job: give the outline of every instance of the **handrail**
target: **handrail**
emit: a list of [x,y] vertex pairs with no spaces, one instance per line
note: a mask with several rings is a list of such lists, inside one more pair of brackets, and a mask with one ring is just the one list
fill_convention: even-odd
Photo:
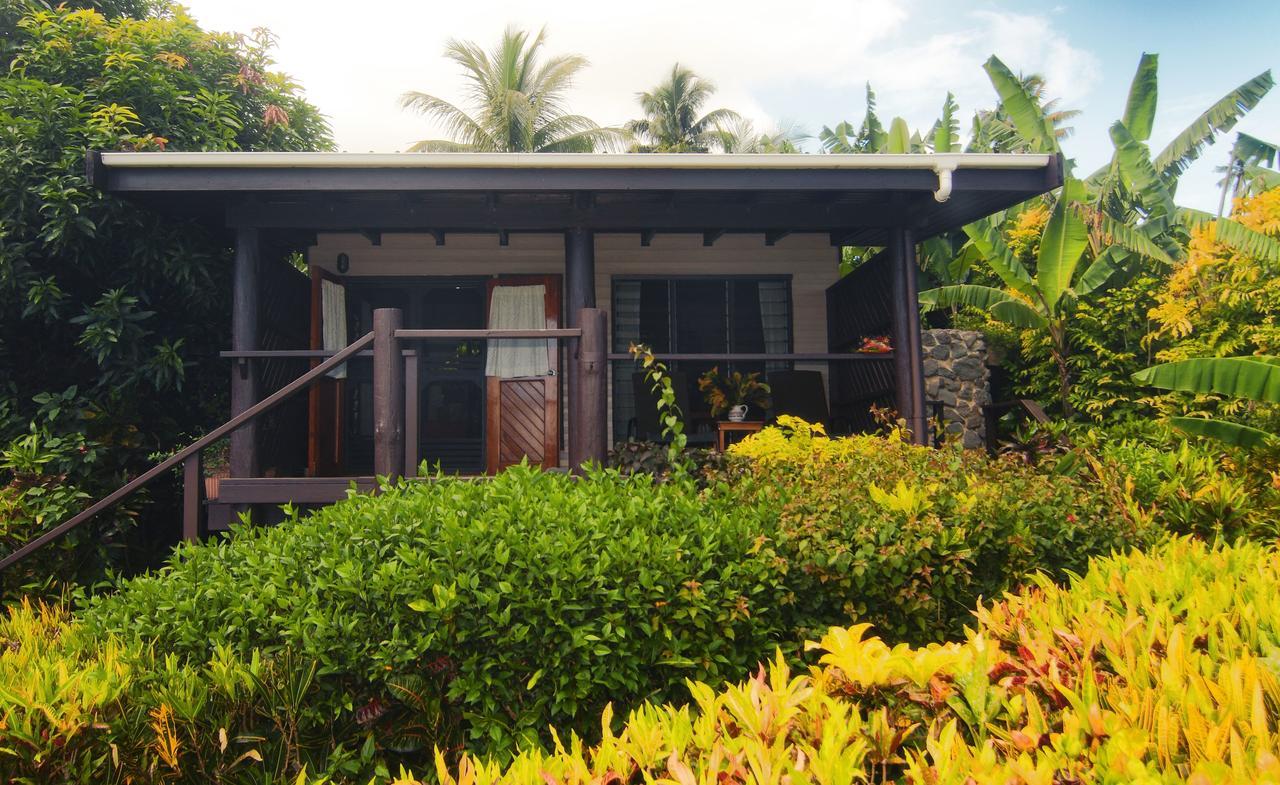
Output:
[[537,339],[580,338],[582,334],[581,328],[562,328],[560,329],[399,329],[395,331],[395,338],[403,340],[472,340],[495,339]]
[[[655,359],[663,361],[778,361],[823,362],[889,360],[893,359],[893,352],[827,353],[796,353],[654,353]],[[611,361],[626,361],[635,359],[628,353],[608,353],[607,358]]]
[[21,561],[31,554],[112,506],[155,478],[182,463],[191,456],[250,421],[270,410],[347,360],[373,342],[373,333],[370,332],[269,396],[197,440],[65,522],[34,539],[0,560],[0,572]]

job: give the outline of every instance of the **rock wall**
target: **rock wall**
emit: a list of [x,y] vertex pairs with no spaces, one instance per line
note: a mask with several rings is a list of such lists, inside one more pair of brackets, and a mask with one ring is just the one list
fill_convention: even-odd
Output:
[[936,329],[922,331],[921,340],[927,411],[932,417],[932,402],[939,401],[943,404],[943,416],[947,433],[959,434],[966,448],[977,448],[984,444],[985,429],[983,406],[990,403],[989,377],[985,339],[980,332],[950,329]]

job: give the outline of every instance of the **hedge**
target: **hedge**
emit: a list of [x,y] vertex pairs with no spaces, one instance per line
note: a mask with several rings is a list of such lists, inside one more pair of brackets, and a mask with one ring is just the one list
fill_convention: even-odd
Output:
[[[0,650],[8,678],[35,691],[0,691],[0,775],[39,781],[129,779],[138,782],[295,776],[303,770],[364,784],[371,775],[427,764],[436,746],[452,761],[465,750],[505,761],[517,750],[554,744],[549,725],[598,741],[603,707],[689,701],[689,682],[717,685],[739,678],[779,647],[793,668],[803,664],[802,640],[856,620],[873,622],[890,641],[960,638],[976,601],[1022,583],[1038,567],[1059,578],[1092,553],[1141,541],[1142,531],[1107,511],[1107,496],[1075,475],[1049,476],[1027,466],[949,450],[933,451],[873,437],[827,441],[800,423],[766,431],[699,483],[597,472],[580,479],[518,467],[486,482],[439,478],[398,484],[268,528],[239,528],[231,539],[181,547],[164,570],[121,583],[118,593],[89,601],[74,622],[34,623],[19,614],[11,621],[20,654]],[[57,685],[93,682],[78,699]]]

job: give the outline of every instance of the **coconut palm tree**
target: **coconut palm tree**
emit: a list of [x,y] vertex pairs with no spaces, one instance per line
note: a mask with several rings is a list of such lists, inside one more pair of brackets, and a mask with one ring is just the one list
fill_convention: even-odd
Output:
[[760,131],[748,118],[738,118],[734,121],[716,129],[720,137],[719,146],[726,153],[752,154],[775,153],[784,153],[793,154],[801,152],[799,144],[811,137],[801,129],[793,124],[785,124],[773,132]]
[[740,115],[722,107],[701,114],[703,107],[715,92],[714,85],[677,62],[672,68],[669,78],[650,91],[637,95],[645,118],[628,122],[625,128],[639,139],[632,149],[637,152],[665,152],[670,153],[707,152],[713,148],[720,149],[724,146],[720,129],[738,120]]
[[409,149],[416,152],[474,151],[479,152],[591,152],[620,145],[627,137],[621,129],[599,127],[587,117],[567,111],[565,95],[577,73],[589,63],[580,55],[560,55],[543,59],[541,51],[546,39],[545,27],[535,35],[508,26],[497,46],[489,53],[473,42],[449,40],[444,55],[461,66],[466,78],[468,111],[436,96],[414,90],[401,97],[402,106],[442,122],[450,139],[417,141]]

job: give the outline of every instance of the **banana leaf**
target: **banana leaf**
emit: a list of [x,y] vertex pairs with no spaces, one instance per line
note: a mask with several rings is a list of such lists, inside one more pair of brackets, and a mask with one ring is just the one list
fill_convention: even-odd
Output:
[[1211,438],[1231,445],[1250,448],[1261,446],[1273,436],[1268,432],[1240,424],[1220,420],[1186,417],[1176,417],[1169,420],[1173,426],[1186,434]]
[[1205,394],[1213,393],[1255,401],[1280,403],[1280,358],[1269,356],[1250,356],[1246,357],[1226,357],[1196,358],[1157,365],[1135,373],[1132,377],[1138,382],[1159,388]]

